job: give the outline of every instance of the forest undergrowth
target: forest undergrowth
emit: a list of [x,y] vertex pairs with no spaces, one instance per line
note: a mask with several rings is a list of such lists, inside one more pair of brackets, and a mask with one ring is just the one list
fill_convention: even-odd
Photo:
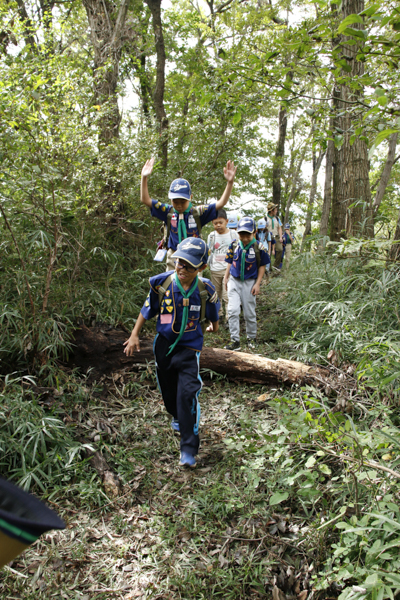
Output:
[[[0,415],[1,472],[41,495],[67,522],[66,532],[50,532],[0,574],[0,588],[3,598],[65,598],[78,599],[139,598],[208,599],[305,598],[353,600],[394,598],[400,586],[398,548],[400,542],[398,449],[400,444],[398,409],[398,298],[397,272],[324,256],[307,255],[294,261],[291,272],[264,285],[258,308],[259,334],[256,352],[273,358],[280,356],[329,365],[338,378],[344,373],[358,384],[338,394],[323,387],[271,388],[238,384],[208,371],[203,373],[200,461],[197,469],[189,472],[178,468],[179,440],[174,436],[158,392],[153,365],[113,373],[97,381],[93,374],[85,377],[55,362],[44,383],[27,370],[2,379]],[[119,497],[107,496],[97,472],[91,466],[87,452],[99,449],[121,482]],[[206,344],[222,347],[230,336],[223,330]],[[98,306],[108,306],[107,293],[98,291]],[[139,290],[134,301],[140,305]]]

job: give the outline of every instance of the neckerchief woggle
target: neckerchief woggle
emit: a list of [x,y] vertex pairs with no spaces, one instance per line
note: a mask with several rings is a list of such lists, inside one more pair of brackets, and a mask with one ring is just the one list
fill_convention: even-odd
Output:
[[239,244],[242,250],[241,262],[240,267],[240,281],[244,281],[245,262],[247,249],[248,250],[256,241],[255,237],[245,247],[242,242],[243,241],[239,241]]
[[171,353],[182,337],[186,328],[188,322],[189,310],[189,298],[194,292],[197,288],[198,282],[198,277],[196,277],[191,288],[187,291],[185,291],[178,279],[176,271],[174,274],[174,280],[178,288],[184,299],[183,302],[183,310],[181,326],[179,334],[177,338],[174,343],[170,347],[166,357]]
[[174,212],[178,217],[178,234],[179,244],[183,240],[187,238],[187,232],[186,225],[184,219],[184,215],[189,213],[192,208],[192,204],[190,201],[188,208],[183,212],[185,213],[179,213],[174,207]]

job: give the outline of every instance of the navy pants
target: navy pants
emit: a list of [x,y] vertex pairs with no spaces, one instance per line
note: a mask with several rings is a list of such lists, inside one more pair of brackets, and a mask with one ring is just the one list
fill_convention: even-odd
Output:
[[178,345],[174,349],[167,357],[170,343],[165,337],[158,335],[155,340],[154,351],[156,363],[158,383],[166,409],[173,417],[179,421],[180,433],[180,449],[194,456],[198,453],[199,445],[199,437],[200,405],[197,399],[203,384],[199,372],[199,366],[200,352]]

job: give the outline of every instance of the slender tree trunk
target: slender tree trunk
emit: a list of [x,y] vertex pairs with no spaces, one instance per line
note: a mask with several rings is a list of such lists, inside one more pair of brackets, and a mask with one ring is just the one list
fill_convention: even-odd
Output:
[[311,234],[311,228],[313,208],[316,193],[317,185],[317,180],[318,174],[325,152],[321,152],[317,158],[313,150],[313,170],[310,193],[308,206],[307,211],[305,227],[300,252],[303,251],[307,236]]
[[[350,144],[355,119],[354,112],[354,102],[362,96],[362,89],[355,84],[364,73],[364,63],[356,59],[362,43],[355,43],[355,38],[351,37],[352,45],[344,43],[350,38],[340,36],[339,44],[340,54],[337,59],[346,61],[348,71],[342,69],[339,80],[335,87],[334,96],[334,107],[336,111],[335,121],[336,131],[341,133],[342,139],[335,147],[334,164],[331,233],[331,240],[338,240],[345,234],[347,237],[365,235],[373,238],[373,220],[369,176],[368,148],[365,142],[358,137]],[[360,14],[364,9],[364,0],[343,0],[341,15],[343,19],[352,14]],[[362,29],[362,23],[351,24],[353,28]],[[341,82],[351,80],[352,86]]]
[[320,236],[326,236],[328,232],[328,227],[331,204],[332,196],[332,176],[333,170],[334,148],[334,143],[332,139],[328,141],[326,156],[325,178],[324,191],[324,198],[320,223]]
[[380,178],[378,187],[373,204],[373,209],[374,215],[376,214],[382,201],[386,188],[390,179],[391,171],[396,159],[395,157],[396,149],[399,133],[395,132],[390,136],[389,141],[388,153],[386,162],[382,173]]
[[301,151],[299,158],[293,178],[289,196],[286,204],[284,218],[284,223],[287,223],[289,219],[289,214],[291,206],[298,192],[298,186],[299,176],[304,159],[309,139],[308,137]]
[[168,162],[168,120],[164,105],[165,73],[165,67],[166,59],[161,14],[161,0],[145,0],[152,14],[153,29],[154,33],[157,58],[156,69],[156,82],[153,97],[154,106],[156,117],[160,127],[161,149],[161,159],[163,168],[166,169]]
[[284,157],[284,150],[287,128],[287,109],[281,106],[279,112],[279,132],[277,145],[273,162],[272,183],[272,189],[273,195],[272,199],[273,203],[277,205],[279,210],[281,202],[281,176]]
[[121,208],[121,185],[117,166],[120,158],[118,149],[115,143],[119,135],[119,128],[121,119],[118,104],[117,88],[119,77],[119,64],[123,40],[123,36],[129,0],[122,0],[118,8],[109,0],[82,0],[89,20],[91,38],[94,54],[94,91],[97,104],[102,107],[102,115],[99,120],[99,148],[102,171],[100,176],[102,181],[102,190],[99,204],[106,210],[112,209],[114,211]]
[[400,209],[399,211],[398,218],[395,233],[393,240],[393,242],[398,242],[392,244],[389,255],[392,260],[400,260]]

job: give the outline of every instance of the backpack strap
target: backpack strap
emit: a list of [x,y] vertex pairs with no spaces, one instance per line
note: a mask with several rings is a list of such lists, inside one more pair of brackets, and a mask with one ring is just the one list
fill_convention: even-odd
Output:
[[[167,223],[164,227],[164,245],[167,244],[170,235],[171,229],[171,223],[172,217],[174,213],[174,209],[175,208],[171,207],[167,215]],[[200,218],[200,210],[197,206],[192,209],[192,215],[195,220],[196,224],[200,237],[201,237],[202,226]]]
[[[259,243],[257,240],[255,244],[253,244],[256,257],[257,267],[259,270],[261,259]],[[234,253],[238,245],[238,241],[236,240],[235,240],[232,245],[233,251]]]
[[206,320],[206,305],[209,295],[204,283],[202,279],[199,276],[198,281],[198,287],[200,294],[201,301],[200,322],[202,329],[204,335],[205,330]]
[[[204,334],[206,323],[206,305],[209,295],[204,283],[202,279],[199,276],[198,281],[198,287],[200,295],[201,301],[200,320],[200,324]],[[173,282],[174,274],[170,274],[165,280],[163,284],[159,286],[158,291],[159,304],[160,308],[166,292],[172,283]]]
[[159,307],[161,307],[161,304],[163,300],[164,296],[166,292],[170,286],[173,280],[174,274],[170,274],[165,280],[162,286],[161,284],[158,289]]

